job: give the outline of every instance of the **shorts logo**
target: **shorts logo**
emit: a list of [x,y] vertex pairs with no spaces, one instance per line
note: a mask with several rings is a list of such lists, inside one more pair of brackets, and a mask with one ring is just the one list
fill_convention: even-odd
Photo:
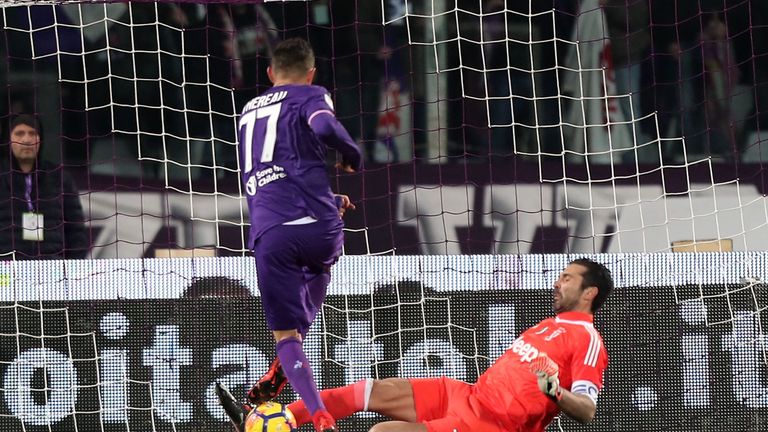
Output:
[[530,362],[537,357],[539,353],[538,349],[534,347],[530,344],[525,342],[521,337],[514,341],[511,347],[512,352],[519,354],[521,362]]

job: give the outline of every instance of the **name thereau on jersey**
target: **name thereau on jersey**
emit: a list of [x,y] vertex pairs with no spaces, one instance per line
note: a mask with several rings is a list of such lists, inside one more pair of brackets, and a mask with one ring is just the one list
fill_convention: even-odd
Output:
[[245,113],[254,109],[258,108],[275,103],[284,99],[287,95],[288,91],[276,91],[278,92],[271,93],[261,96],[255,97],[245,105],[242,112]]

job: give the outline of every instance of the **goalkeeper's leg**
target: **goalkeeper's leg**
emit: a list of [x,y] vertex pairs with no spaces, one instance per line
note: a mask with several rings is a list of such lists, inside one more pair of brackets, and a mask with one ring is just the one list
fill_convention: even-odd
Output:
[[[344,418],[361,411],[375,412],[394,419],[413,423],[417,420],[411,385],[409,381],[405,379],[390,378],[392,379],[378,380],[366,379],[344,387],[324,390],[319,393],[330,414],[337,419]],[[299,425],[312,422],[312,417],[303,401],[299,400],[287,406],[294,415]]]

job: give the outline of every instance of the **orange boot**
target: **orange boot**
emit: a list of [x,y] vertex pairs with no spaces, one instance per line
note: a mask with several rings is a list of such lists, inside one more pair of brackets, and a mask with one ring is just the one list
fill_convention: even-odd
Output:
[[282,391],[288,381],[281,366],[279,358],[275,357],[268,370],[265,374],[249,391],[247,397],[250,402],[257,406],[273,399]]

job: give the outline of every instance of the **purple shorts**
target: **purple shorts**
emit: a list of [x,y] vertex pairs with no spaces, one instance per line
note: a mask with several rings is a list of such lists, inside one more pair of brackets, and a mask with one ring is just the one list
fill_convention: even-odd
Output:
[[267,324],[271,330],[289,330],[296,329],[305,334],[323,303],[330,278],[330,268],[340,256],[343,243],[343,232],[337,221],[318,221],[310,224],[300,225],[278,225],[265,232],[254,244],[254,254],[256,261],[258,286]]

